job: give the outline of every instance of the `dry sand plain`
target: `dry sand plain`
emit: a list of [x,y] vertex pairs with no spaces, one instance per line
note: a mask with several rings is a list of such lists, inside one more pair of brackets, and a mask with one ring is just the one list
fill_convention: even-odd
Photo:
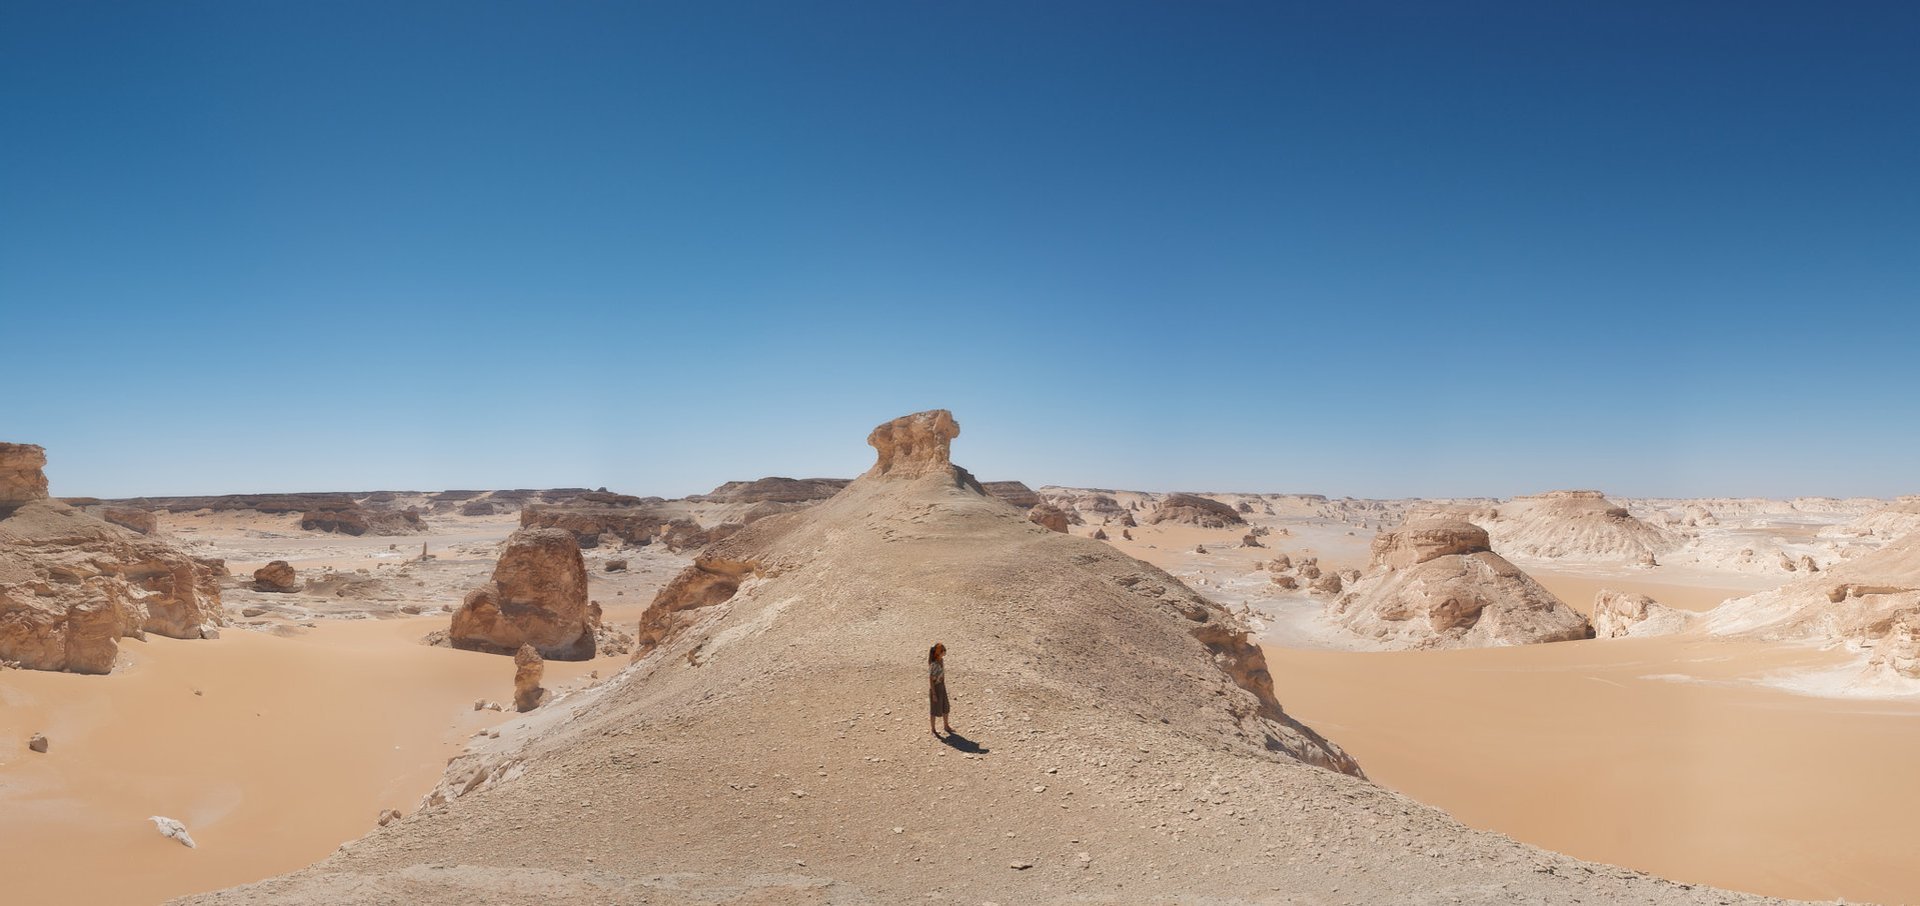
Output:
[[[299,531],[296,516],[226,513],[162,516],[163,529],[201,554],[226,555],[234,575],[245,575],[271,559],[290,559],[306,579],[318,579],[323,568],[366,570],[382,579],[373,598],[270,594],[230,588],[224,597],[231,612],[259,603],[316,617],[244,617],[217,640],[188,642],[158,637],[123,643],[120,665],[110,677],[24,670],[0,671],[0,829],[0,852],[6,853],[9,896],[23,903],[149,904],[297,869],[373,829],[380,809],[411,811],[471,735],[508,722],[507,712],[473,709],[476,699],[511,700],[513,666],[510,658],[421,644],[423,636],[448,624],[440,610],[491,571],[498,544],[518,525],[516,516],[435,518],[433,534],[400,537],[340,536]],[[589,552],[591,592],[615,622],[632,625],[658,586],[686,561],[655,549],[619,553],[634,564],[630,573],[605,573],[605,553]],[[626,666],[626,655],[548,664],[545,685],[560,691],[581,688]],[[182,820],[199,845],[191,851],[155,832],[152,814]],[[37,731],[50,737],[51,755],[29,754],[23,741]],[[437,559],[414,565],[424,540]],[[428,612],[415,617],[400,612],[409,603]]]
[[[1245,530],[1143,525],[1115,545],[1180,577],[1205,595],[1250,608],[1260,618],[1277,693],[1288,710],[1349,750],[1376,782],[1445,809],[1464,822],[1553,850],[1685,881],[1795,898],[1900,903],[1920,902],[1920,785],[1913,782],[1920,749],[1920,699],[1838,699],[1795,694],[1763,683],[1850,660],[1841,652],[1695,634],[1449,651],[1373,651],[1329,632],[1319,617],[1325,599],[1275,591],[1257,563],[1278,553],[1315,555],[1334,568],[1364,567],[1371,531],[1327,520],[1249,514],[1251,524],[1272,526],[1265,550],[1240,547]],[[1781,583],[1783,577],[1694,565],[1646,569],[1515,560],[1563,600],[1585,614],[1600,587],[1640,593],[1693,612]],[[1804,527],[1788,527],[1788,538],[1811,535]]]

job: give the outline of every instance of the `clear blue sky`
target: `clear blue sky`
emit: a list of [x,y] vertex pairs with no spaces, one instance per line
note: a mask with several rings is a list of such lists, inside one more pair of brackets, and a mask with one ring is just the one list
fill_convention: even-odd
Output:
[[1625,494],[1890,495],[1920,491],[1920,12],[1914,3],[816,3],[0,3],[0,439],[46,444],[55,493],[64,495],[580,485],[673,495],[758,475],[852,475],[870,463],[864,432],[885,417],[951,407],[965,428],[956,457],[984,478],[1152,489],[1243,489],[1369,495],[1507,495],[1575,485]]

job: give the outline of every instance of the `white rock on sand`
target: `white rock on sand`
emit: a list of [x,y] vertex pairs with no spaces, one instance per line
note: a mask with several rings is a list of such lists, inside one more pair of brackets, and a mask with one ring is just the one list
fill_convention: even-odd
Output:
[[168,838],[176,840],[186,847],[191,849],[197,846],[184,824],[176,819],[160,816],[151,816],[149,820],[153,822],[161,835]]

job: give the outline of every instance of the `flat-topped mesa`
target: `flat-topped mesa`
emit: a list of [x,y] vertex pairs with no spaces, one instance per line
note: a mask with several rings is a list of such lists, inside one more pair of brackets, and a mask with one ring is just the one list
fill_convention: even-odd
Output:
[[866,441],[878,451],[878,461],[866,475],[875,477],[911,477],[933,473],[952,468],[950,456],[951,441],[960,434],[960,427],[948,410],[935,409],[900,417],[877,426]]
[[1492,550],[1488,533],[1477,525],[1455,519],[1435,519],[1415,522],[1378,534],[1372,543],[1369,569],[1401,569],[1444,556],[1475,553]]
[[44,448],[33,444],[0,443],[0,508],[10,508],[48,497],[48,484],[44,471],[47,460]]

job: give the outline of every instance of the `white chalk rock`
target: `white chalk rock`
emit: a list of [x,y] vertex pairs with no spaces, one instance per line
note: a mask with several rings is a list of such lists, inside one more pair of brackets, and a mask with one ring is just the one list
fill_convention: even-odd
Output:
[[196,848],[196,844],[188,832],[184,824],[177,820],[161,816],[151,816],[150,820],[154,822],[158,830],[163,836],[177,840],[183,845],[189,848]]

